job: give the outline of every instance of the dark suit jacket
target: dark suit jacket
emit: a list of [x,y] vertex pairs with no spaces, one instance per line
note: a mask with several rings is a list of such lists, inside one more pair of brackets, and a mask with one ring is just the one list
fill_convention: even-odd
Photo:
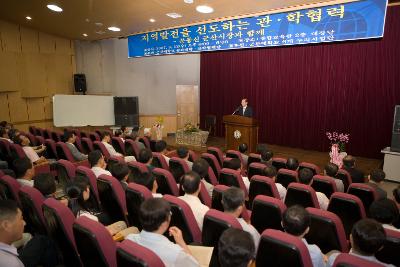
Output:
[[354,183],[363,183],[365,182],[364,177],[364,173],[361,171],[357,169],[353,168],[343,168],[349,173],[352,179],[353,184]]
[[249,106],[247,106],[245,111],[243,115],[243,107],[241,106],[235,114],[238,115],[247,117],[251,117],[253,116],[253,112],[251,107]]

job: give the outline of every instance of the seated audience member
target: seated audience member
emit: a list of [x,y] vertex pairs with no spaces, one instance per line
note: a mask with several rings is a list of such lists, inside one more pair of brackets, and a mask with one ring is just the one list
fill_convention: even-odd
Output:
[[348,155],[343,158],[343,169],[347,171],[350,175],[353,183],[364,183],[365,181],[363,172],[355,168],[355,166],[356,158],[350,155]]
[[22,146],[22,148],[24,151],[26,155],[32,162],[32,163],[37,164],[46,163],[47,159],[43,156],[39,157],[38,153],[42,153],[46,148],[47,147],[43,145],[36,147],[31,147],[29,138],[21,134],[15,138],[15,143]]
[[261,163],[265,164],[266,166],[271,167],[272,165],[273,152],[269,150],[265,149],[261,151]]
[[248,155],[244,154],[247,152],[248,148],[247,144],[243,143],[239,145],[238,149],[241,154],[243,162],[244,167],[247,167],[248,161]]
[[14,142],[15,142],[15,139],[20,135],[20,131],[18,129],[12,128],[8,130],[8,135],[10,139]]
[[116,178],[121,184],[125,191],[128,185],[128,179],[130,172],[130,171],[127,165],[122,163],[118,163],[114,165],[113,166],[111,169],[112,176]]
[[110,155],[111,156],[124,158],[125,162],[136,161],[136,160],[134,156],[125,156],[122,154],[117,152],[111,144],[110,145],[111,140],[111,136],[109,132],[105,131],[102,134],[102,142],[109,153]]
[[398,231],[400,231],[400,230],[393,226],[393,223],[397,221],[399,217],[399,210],[395,202],[392,200],[385,198],[383,199],[377,200],[372,203],[369,209],[369,213],[371,218],[376,220],[377,222],[381,223],[384,228],[387,229]]
[[107,165],[106,164],[104,157],[101,152],[100,150],[93,150],[95,151],[91,151],[88,156],[88,160],[92,170],[96,177],[98,177],[103,174],[112,176],[111,175],[111,173],[109,171],[105,170]]
[[193,164],[192,170],[197,173],[200,177],[202,182],[206,188],[207,191],[210,196],[211,197],[212,197],[212,193],[214,188],[214,186],[205,180],[205,178],[208,174],[209,166],[208,162],[204,159],[200,158],[201,159],[196,160]]
[[165,155],[168,153],[167,148],[167,143],[163,140],[161,140],[156,142],[155,147],[156,152],[158,152],[163,155],[164,158],[167,164],[169,165],[169,162],[170,158]]
[[145,148],[145,149],[140,150],[139,155],[139,159],[137,160],[141,163],[145,164],[147,167],[149,172],[153,172],[151,171],[155,168],[152,164],[153,157],[152,152],[150,149]]
[[[231,169],[239,171],[240,175],[242,173],[243,167],[241,164],[240,159],[234,158],[232,158],[229,162],[228,167]],[[243,176],[241,175],[243,182],[248,192],[249,189],[250,183],[250,182],[248,178],[249,177]]]
[[334,179],[338,192],[344,192],[344,185],[342,180],[336,178],[337,172],[338,174],[338,169],[339,169],[337,165],[332,163],[328,163],[325,167],[324,171],[326,176],[328,176]]
[[0,127],[0,139],[2,139],[8,141],[8,142],[13,143],[13,142],[10,138],[8,134],[8,131],[6,127]]
[[121,129],[119,130],[121,133],[121,137],[124,138],[129,135],[129,131],[130,132],[128,128],[125,126],[121,126]]
[[239,188],[235,187],[231,187],[223,192],[222,203],[225,213],[230,214],[236,218],[242,227],[243,230],[250,233],[253,239],[257,251],[260,238],[260,235],[256,229],[250,224],[246,222],[243,218],[239,218],[244,208],[245,202],[245,196],[244,191]]
[[286,164],[286,169],[293,170],[293,171],[297,171],[299,166],[299,164],[298,159],[290,157],[292,158],[288,158]]
[[276,179],[277,173],[276,168],[273,166],[268,166],[270,167],[265,167],[263,170],[263,175],[270,178],[274,181],[279,194],[281,200],[284,201],[285,197],[286,197],[287,189],[279,183],[276,183]]
[[400,205],[400,186],[399,186],[393,190],[393,198],[395,202],[396,202],[399,207]]
[[204,217],[209,209],[206,205],[202,204],[198,196],[200,192],[201,186],[201,179],[199,175],[194,171],[190,171],[183,176],[181,180],[181,185],[185,194],[184,196],[180,196],[179,198],[186,202],[192,210],[197,223],[200,229],[202,230]]
[[148,138],[150,140],[152,139],[152,135],[151,128],[144,128],[144,137]]
[[373,187],[377,191],[379,200],[387,197],[387,193],[383,188],[382,190],[381,186],[384,182],[385,176],[387,175],[383,171],[379,169],[374,169],[368,177],[369,182],[367,184]]
[[254,243],[251,236],[248,232],[238,229],[233,228],[229,228],[223,232],[219,240],[218,245],[218,257],[221,267],[248,267],[252,266],[253,261],[255,257],[255,248]]
[[131,174],[129,178],[129,181],[142,185],[149,189],[152,193],[153,197],[157,198],[161,198],[163,196],[159,193],[157,193],[158,185],[156,180],[153,174],[151,173],[144,172],[146,173],[141,173],[141,174],[135,177]]
[[0,266],[9,267],[23,267],[24,265],[19,258],[19,255],[16,248],[11,244],[14,242],[22,239],[24,230],[25,222],[23,218],[22,213],[15,202],[10,200],[0,200]]
[[31,161],[27,158],[21,158],[23,159],[18,159],[14,160],[13,165],[14,165],[14,169],[16,176],[17,180],[21,186],[26,186],[33,187],[34,185],[34,181],[32,180],[35,175],[35,170],[33,166]]
[[325,265],[324,255],[318,246],[313,244],[309,244],[304,237],[309,231],[310,224],[311,220],[310,215],[307,210],[302,207],[298,205],[294,205],[294,206],[287,208],[282,217],[282,226],[285,232],[292,235],[297,237],[303,241],[306,246],[308,250],[314,267],[324,267]]
[[116,130],[114,133],[114,137],[120,138],[119,139],[123,142],[125,142],[124,136],[121,130]]
[[87,159],[88,157],[88,155],[83,154],[80,152],[79,151],[74,144],[76,140],[76,138],[75,134],[71,131],[66,130],[64,133],[64,140],[66,140],[66,144],[72,155],[75,161],[82,161]]
[[[190,251],[182,236],[182,233],[180,229],[174,226],[170,227],[171,215],[171,209],[168,202],[161,198],[154,198],[144,201],[141,205],[139,214],[139,218],[143,228],[140,234],[132,234],[127,236],[126,238],[143,246],[151,250],[158,255],[165,265],[166,266],[180,266],[185,267],[200,266],[196,259],[192,256]],[[173,236],[176,245],[163,235],[168,230],[170,236]]]
[[[313,180],[313,173],[310,169],[304,168],[299,171],[299,177],[298,175],[299,181],[300,183],[308,185],[311,185]],[[319,204],[320,208],[326,211],[329,203],[329,200],[324,193],[318,192],[316,192],[316,194]]]
[[48,173],[43,173],[36,175],[34,178],[34,188],[35,188],[42,193],[42,195],[46,198],[55,198],[56,191],[57,189],[55,179]]
[[192,170],[193,164],[193,163],[189,161],[189,151],[186,147],[180,146],[182,147],[178,147],[177,152],[178,157],[184,160],[187,164],[190,170]]
[[[131,136],[130,134],[129,138],[133,140],[138,147],[139,149],[139,151],[146,148],[144,144],[143,143],[139,141],[139,136],[138,131],[132,131]],[[126,137],[128,140],[128,136]]]
[[[372,262],[381,264],[384,266],[394,266],[380,262],[375,256],[375,253],[379,251],[383,247],[386,238],[386,234],[382,225],[374,220],[370,219],[362,219],[353,226],[352,231],[350,237],[351,249],[349,253],[350,254]],[[336,258],[339,254],[334,252],[329,258],[327,266],[332,266]]]

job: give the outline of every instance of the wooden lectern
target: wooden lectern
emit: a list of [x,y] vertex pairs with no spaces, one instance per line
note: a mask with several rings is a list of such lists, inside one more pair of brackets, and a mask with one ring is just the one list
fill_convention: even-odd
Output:
[[225,125],[225,135],[226,149],[228,150],[230,149],[237,150],[240,144],[245,143],[248,145],[248,152],[256,152],[256,147],[258,143],[258,130],[259,128],[257,119],[242,116],[234,115],[226,115],[222,118]]

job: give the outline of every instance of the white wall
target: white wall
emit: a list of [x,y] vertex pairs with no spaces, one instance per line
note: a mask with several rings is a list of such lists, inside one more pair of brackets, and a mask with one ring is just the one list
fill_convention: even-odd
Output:
[[109,39],[95,42],[81,41],[75,41],[77,72],[86,74],[88,90],[88,94],[103,94],[110,93],[116,96],[139,96],[139,110],[140,114],[148,115],[157,114],[176,114],[176,85],[199,85],[200,81],[200,54],[194,54],[174,55],[139,58],[128,58],[128,50],[127,39]]

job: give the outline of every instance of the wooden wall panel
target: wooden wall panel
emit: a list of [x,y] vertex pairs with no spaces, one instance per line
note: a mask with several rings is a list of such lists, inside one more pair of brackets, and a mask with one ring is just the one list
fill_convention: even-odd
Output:
[[55,59],[56,61],[56,83],[57,85],[56,92],[62,94],[71,94],[72,92],[73,80],[73,71],[72,60],[71,55],[56,55]]
[[27,103],[28,113],[28,120],[44,120],[45,118],[45,111],[44,102],[43,98],[30,98],[26,99]]
[[19,73],[17,65],[17,54],[14,52],[4,52],[0,51],[0,92],[11,91],[16,91],[20,90],[19,77],[18,73]]
[[26,100],[27,99],[22,98],[20,92],[10,92],[12,93],[8,93],[8,97],[10,113],[10,121],[13,122],[28,121],[27,105]]
[[52,105],[53,105],[52,101],[52,97],[45,97],[44,100],[45,117],[45,119],[52,119],[53,117],[53,110]]
[[56,53],[58,54],[71,55],[71,41],[68,39],[63,38],[59,37],[56,37],[55,42],[56,40]]
[[19,58],[19,62],[18,66],[20,70],[21,74],[21,97],[43,97],[48,95],[47,90],[47,80],[45,64],[46,64],[46,55],[38,53],[22,53]]
[[56,51],[56,37],[45,33],[39,32],[39,49],[40,53],[55,53]]
[[20,37],[19,26],[14,24],[9,23],[4,21],[0,21],[0,32],[2,47],[3,51],[16,52],[21,52],[21,46]]
[[39,53],[39,33],[36,31],[28,28],[22,27],[20,27],[21,40],[21,44],[22,52],[25,53]]
[[7,93],[0,93],[0,121],[7,120],[5,121],[10,121],[10,117],[9,113],[8,102]]
[[47,84],[46,86],[48,95],[50,96],[54,95],[57,91],[57,86],[56,67],[56,55],[54,54],[46,54],[45,65],[46,72],[47,78]]

